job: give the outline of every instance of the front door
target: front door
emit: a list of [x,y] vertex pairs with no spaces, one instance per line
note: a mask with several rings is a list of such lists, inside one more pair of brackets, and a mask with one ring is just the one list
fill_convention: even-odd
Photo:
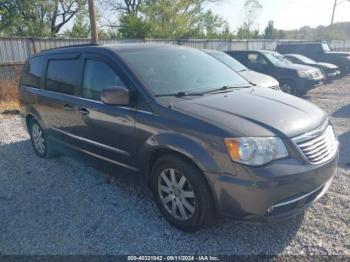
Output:
[[116,86],[129,88],[127,82],[116,64],[109,60],[93,56],[86,56],[84,59],[84,67],[81,87],[80,98],[76,105],[82,125],[76,134],[80,140],[82,149],[92,152],[101,158],[119,165],[136,171],[135,164],[135,125],[134,118],[135,110],[128,106],[114,106],[104,104],[101,100],[101,93],[103,89],[112,88]]

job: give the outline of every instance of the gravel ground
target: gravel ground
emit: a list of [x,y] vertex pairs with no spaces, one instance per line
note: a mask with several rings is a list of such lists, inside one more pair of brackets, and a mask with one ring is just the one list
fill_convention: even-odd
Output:
[[0,119],[0,254],[130,254],[134,255],[157,254],[205,254],[218,255],[241,254],[277,254],[326,255],[341,254],[350,255],[350,187],[350,76],[328,85],[321,86],[310,92],[306,98],[320,106],[330,114],[341,144],[340,168],[329,192],[302,215],[283,223],[264,225],[253,225],[230,221],[219,221],[216,225],[193,234],[186,234],[171,227],[160,215],[148,191],[124,174],[115,174],[111,177],[112,172],[99,171],[76,158],[62,157],[51,160],[42,160],[34,155],[26,133],[17,117]]

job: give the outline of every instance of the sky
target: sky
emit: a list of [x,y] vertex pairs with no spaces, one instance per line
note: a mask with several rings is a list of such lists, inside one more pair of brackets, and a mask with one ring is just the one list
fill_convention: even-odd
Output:
[[[263,7],[261,13],[257,19],[260,31],[264,29],[268,23],[269,20],[273,20],[275,28],[287,30],[296,29],[305,26],[316,27],[319,25],[330,25],[334,1],[335,0],[260,0]],[[229,23],[232,30],[236,30],[244,21],[244,8],[243,8],[245,0],[222,0],[217,3],[210,4],[208,7],[216,13],[224,17]],[[350,1],[342,0],[338,0],[339,3],[345,1],[337,6],[334,22],[350,21]]]

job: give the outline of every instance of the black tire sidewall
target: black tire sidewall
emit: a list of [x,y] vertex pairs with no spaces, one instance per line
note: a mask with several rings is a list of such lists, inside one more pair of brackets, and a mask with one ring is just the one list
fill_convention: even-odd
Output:
[[[163,157],[156,162],[152,170],[151,185],[155,200],[158,207],[165,218],[176,227],[187,232],[195,231],[201,228],[207,224],[205,221],[209,219],[212,215],[211,213],[212,207],[211,195],[205,182],[204,174],[201,171],[188,161],[176,156],[169,155]],[[196,198],[195,213],[190,219],[184,221],[175,218],[166,210],[161,201],[158,191],[158,179],[162,171],[169,168],[172,168],[180,172],[190,183],[193,189]]]
[[291,95],[297,96],[297,91],[295,83],[291,81],[287,80],[282,80],[281,83],[281,87],[285,84],[289,85],[292,91],[292,93],[288,93],[286,92],[281,88],[283,92],[284,92]]

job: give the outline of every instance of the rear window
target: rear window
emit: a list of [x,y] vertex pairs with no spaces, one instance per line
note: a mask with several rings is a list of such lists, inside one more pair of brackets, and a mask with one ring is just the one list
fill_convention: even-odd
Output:
[[40,57],[36,57],[29,59],[24,68],[22,80],[22,84],[27,86],[40,88],[41,86],[41,76],[43,69],[45,61],[45,57],[43,56],[38,56]]
[[72,95],[75,93],[75,87],[77,84],[79,76],[79,59],[65,59],[63,60],[49,60],[47,69],[46,80],[46,89],[52,91]]

